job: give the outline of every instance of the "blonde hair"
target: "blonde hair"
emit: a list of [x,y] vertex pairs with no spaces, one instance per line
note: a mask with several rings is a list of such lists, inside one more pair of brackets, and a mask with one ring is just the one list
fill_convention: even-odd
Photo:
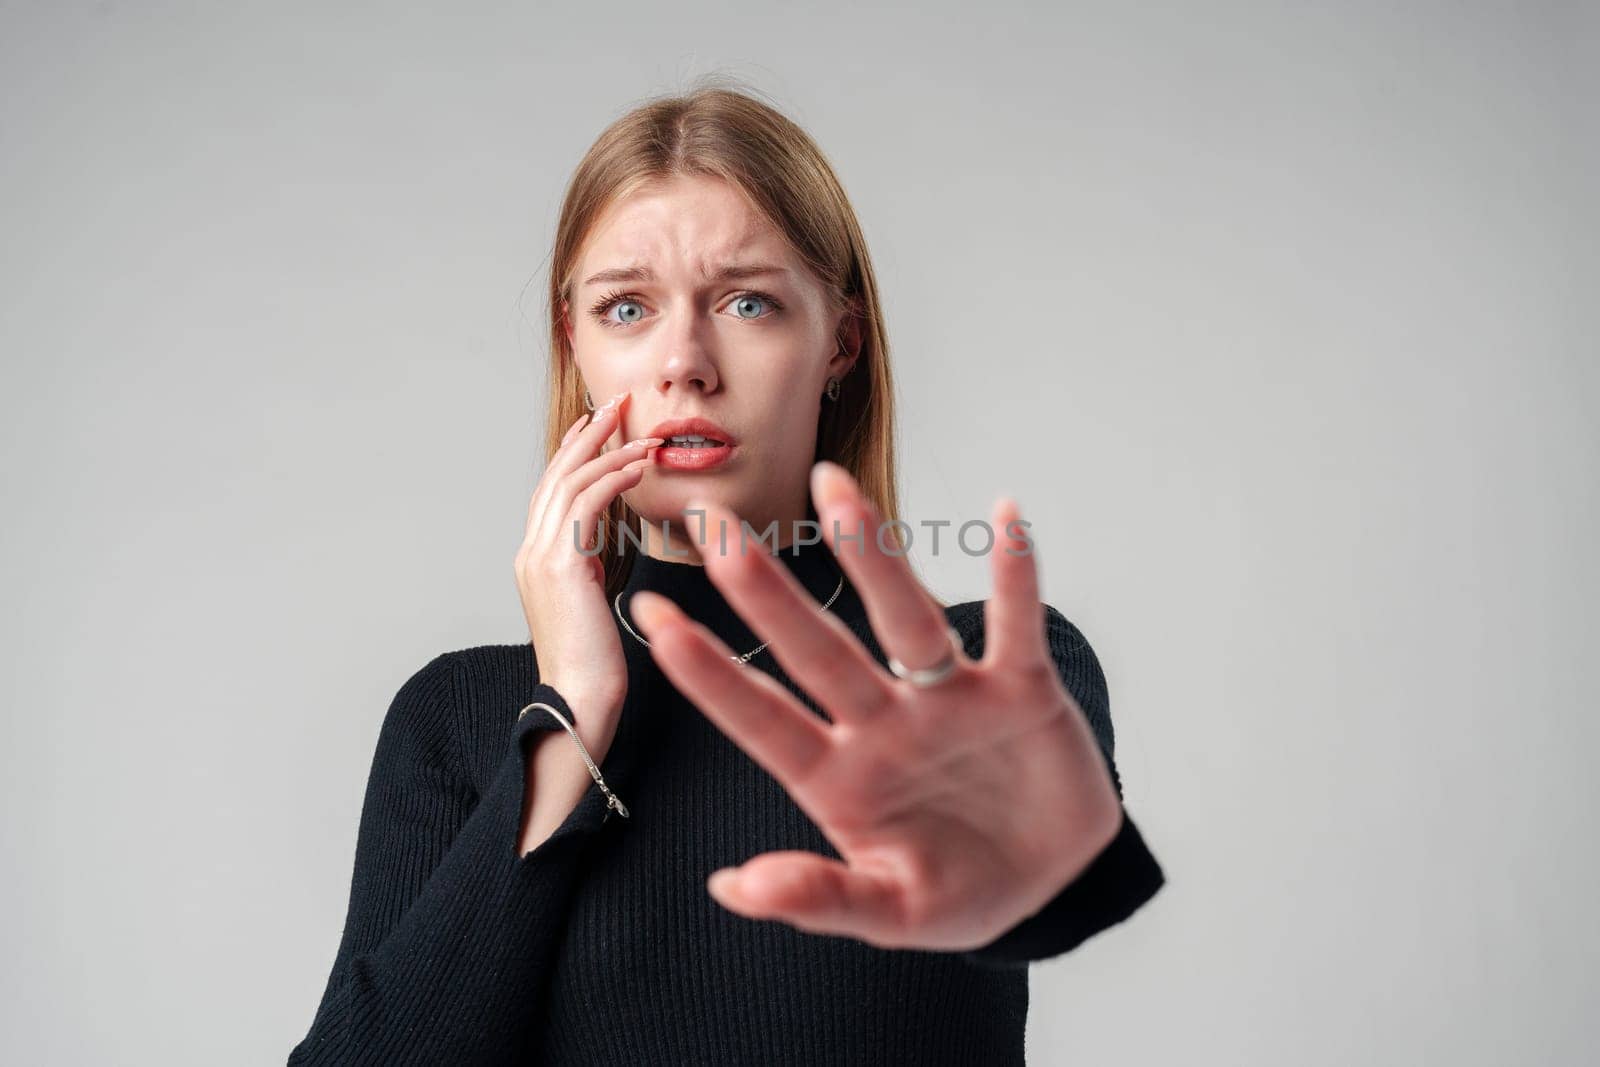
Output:
[[[565,432],[586,410],[581,381],[563,319],[563,304],[570,306],[578,258],[594,223],[613,204],[646,184],[678,177],[710,177],[727,181],[770,221],[821,282],[834,314],[843,313],[839,341],[851,316],[860,330],[860,355],[841,383],[838,401],[823,401],[814,460],[828,459],[849,470],[886,524],[899,518],[892,377],[877,284],[861,228],[841,184],[820,149],[800,127],[747,90],[725,87],[714,77],[683,94],[652,98],[608,125],[581,160],[568,184],[557,224],[549,275],[550,343],[546,462],[554,455]],[[600,553],[608,601],[624,586],[637,549],[617,551],[619,525],[638,532],[642,519],[619,495],[600,518],[605,527]],[[901,526],[894,525],[894,537],[904,545]]]

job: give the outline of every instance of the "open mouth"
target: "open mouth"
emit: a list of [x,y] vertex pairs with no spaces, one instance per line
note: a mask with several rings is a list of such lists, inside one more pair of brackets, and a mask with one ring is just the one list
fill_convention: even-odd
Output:
[[692,472],[709,470],[729,460],[740,448],[736,435],[710,418],[702,416],[688,416],[661,421],[650,432],[650,436],[660,437],[664,441],[654,452],[654,469]]

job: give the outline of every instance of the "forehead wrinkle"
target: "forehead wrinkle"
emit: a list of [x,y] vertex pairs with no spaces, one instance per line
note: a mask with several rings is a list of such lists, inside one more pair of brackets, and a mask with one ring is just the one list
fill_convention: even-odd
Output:
[[[579,288],[606,282],[652,282],[650,267],[652,256],[691,258],[689,249],[707,244],[719,250],[700,259],[695,265],[699,278],[710,280],[716,272],[731,266],[763,265],[793,276],[786,256],[759,249],[771,235],[769,227],[746,218],[730,217],[726,211],[713,214],[706,227],[696,227],[693,213],[680,213],[663,197],[651,196],[630,204],[605,226],[605,235],[619,238],[617,252],[591,257],[610,264],[579,283]],[[709,231],[708,239],[694,239],[697,228]]]
[[[792,276],[793,272],[782,257],[763,253],[747,254],[736,251],[731,255],[702,258],[697,264],[697,274],[702,280],[713,281],[740,279],[765,274]],[[653,281],[657,278],[651,268],[649,254],[624,256],[621,264],[604,268],[579,283],[584,286],[609,282]],[[744,248],[752,242],[743,242],[739,247]]]

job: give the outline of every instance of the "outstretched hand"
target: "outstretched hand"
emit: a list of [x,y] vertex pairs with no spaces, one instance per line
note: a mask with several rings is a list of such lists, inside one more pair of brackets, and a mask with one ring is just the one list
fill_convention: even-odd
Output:
[[[1014,501],[1002,499],[994,506],[993,595],[985,604],[986,648],[978,661],[956,646],[955,671],[931,686],[919,687],[885,670],[838,617],[823,611],[783,564],[764,551],[740,551],[740,518],[722,506],[704,504],[705,530],[727,529],[728,537],[704,536],[699,547],[709,577],[789,675],[828,714],[825,722],[768,673],[734,661],[731,649],[662,595],[640,591],[629,609],[649,638],[651,655],[676,687],[784,787],[839,853],[839,860],[804,851],[769,851],[709,877],[707,890],[725,907],[748,918],[781,920],[805,931],[852,937],[880,947],[961,951],[986,944],[1039,909],[1077,876],[1114,837],[1121,822],[1120,800],[1083,711],[1063,685],[1049,652],[1031,542],[1008,525],[1019,516]],[[812,497],[828,544],[858,592],[884,654],[913,669],[934,665],[951,650],[952,634],[942,610],[903,559],[878,546],[879,515],[844,468],[822,461],[812,470]]]

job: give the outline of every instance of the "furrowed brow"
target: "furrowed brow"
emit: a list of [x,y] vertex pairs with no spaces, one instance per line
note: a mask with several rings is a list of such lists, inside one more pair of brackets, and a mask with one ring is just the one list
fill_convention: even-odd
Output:
[[[731,264],[722,266],[710,272],[702,271],[702,276],[712,282],[742,279],[767,275],[785,275],[789,273],[787,268],[770,264],[755,263],[751,264]],[[592,275],[583,282],[584,286],[607,283],[647,282],[655,279],[654,273],[646,266],[607,268]]]

